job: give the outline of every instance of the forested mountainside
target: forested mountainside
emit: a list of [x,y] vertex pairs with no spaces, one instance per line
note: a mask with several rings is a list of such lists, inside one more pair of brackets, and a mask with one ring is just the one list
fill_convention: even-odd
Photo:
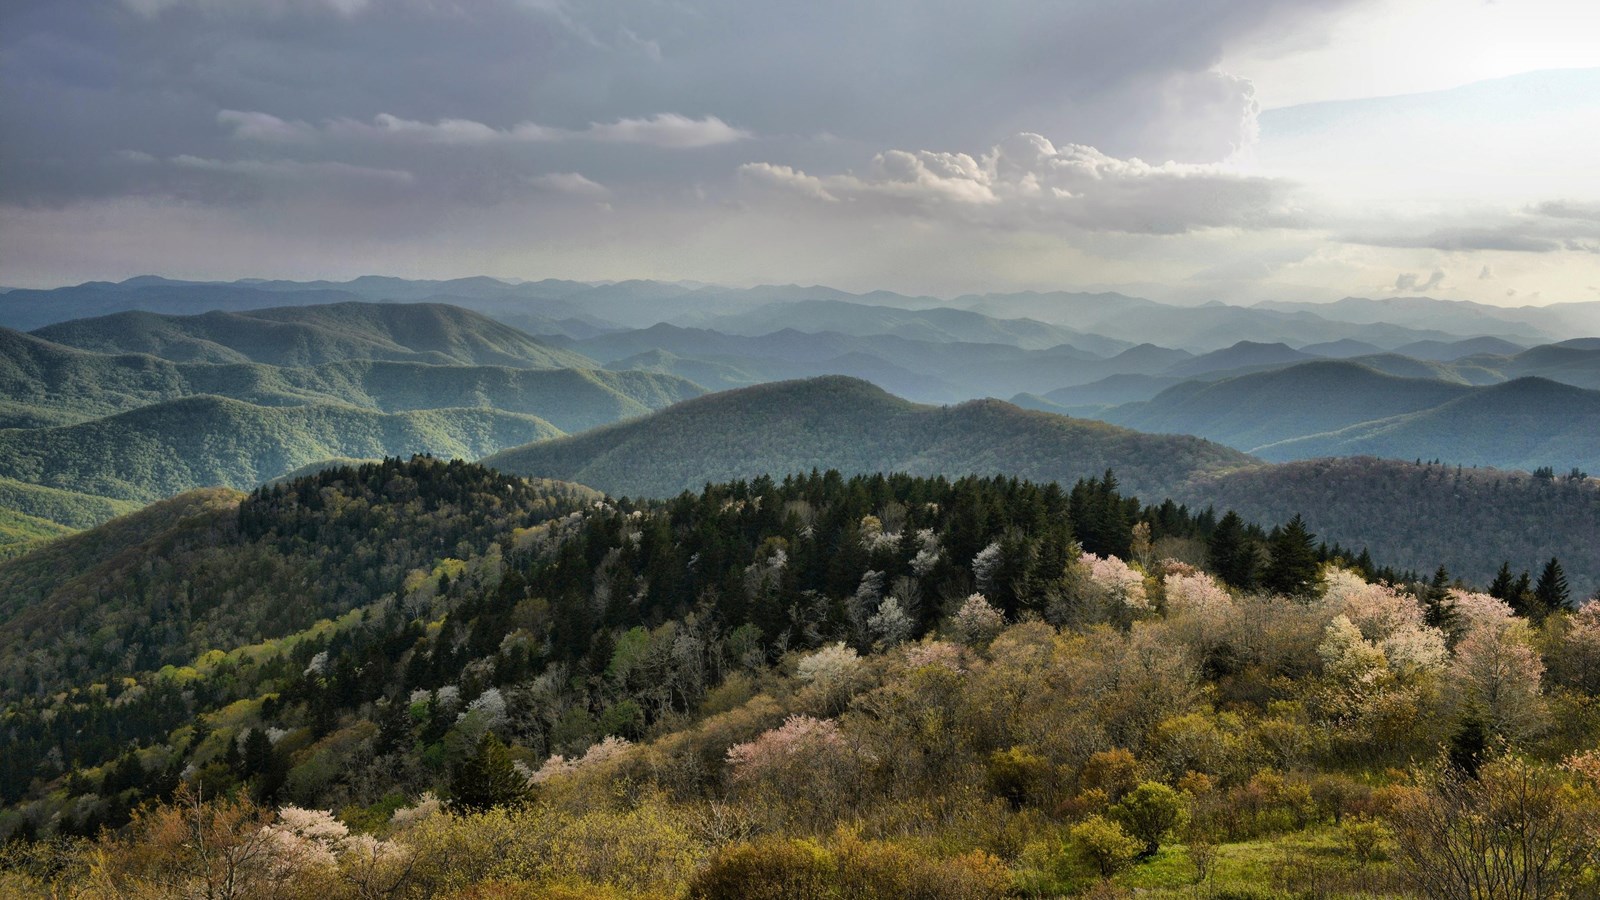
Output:
[[1333,431],[1350,425],[1437,406],[1471,392],[1471,388],[1431,378],[1406,378],[1389,375],[1355,362],[1327,360],[1210,382],[1188,381],[1168,389],[1147,402],[1130,404],[1104,413],[1105,420],[1147,432],[1195,434],[1246,450],[1305,435]]
[[1252,521],[1272,522],[1302,513],[1310,527],[1329,541],[1381,549],[1385,559],[1397,567],[1421,570],[1440,563],[1476,583],[1487,583],[1501,562],[1508,560],[1519,570],[1534,570],[1553,555],[1564,560],[1577,596],[1588,596],[1600,587],[1600,481],[1544,470],[1534,473],[1471,468],[1426,461],[1408,462],[1359,457],[1283,463],[1202,478],[1173,496],[1183,501],[1235,509]]
[[318,403],[348,405],[388,412],[475,406],[540,416],[565,431],[576,431],[630,417],[703,393],[698,385],[669,375],[597,369],[533,369],[502,366],[440,365],[355,358],[313,366],[278,366],[259,363],[178,363],[145,354],[106,354],[79,350],[20,333],[0,330],[0,388],[8,403],[0,409],[0,422],[10,427],[36,427],[33,423],[66,424],[200,394],[210,394],[262,406],[288,406]]
[[399,452],[423,452],[447,457],[478,458],[505,447],[558,436],[562,431],[538,417],[480,408],[429,410],[385,414],[347,406],[260,407],[212,396],[196,396],[150,406],[76,425],[49,428],[0,430],[0,477],[110,498],[149,502],[197,487],[218,485],[246,489],[307,464],[332,457],[381,457]]
[[1129,489],[1160,496],[1198,474],[1257,464],[1250,456],[1192,437],[1147,435],[1099,423],[1025,411],[1000,401],[976,401],[945,408],[912,404],[858,379],[826,377],[765,385],[698,398],[644,418],[553,441],[504,451],[486,459],[486,464],[512,472],[577,481],[617,495],[663,497],[715,481],[834,468],[849,473],[896,472],[953,476],[1002,472],[1024,478],[1070,483],[1114,467]]
[[382,304],[350,302],[336,304],[258,309],[245,312],[209,312],[192,316],[172,316],[138,311],[49,325],[32,333],[44,340],[102,353],[142,353],[175,361],[224,363],[255,362],[286,366],[306,366],[352,359],[378,359],[450,365],[493,365],[531,368],[596,367],[592,360],[548,344],[480,314],[444,304]]
[[336,469],[250,494],[193,493],[4,564],[4,832],[28,838],[0,853],[0,890],[22,897],[77,885],[95,895],[188,892],[225,876],[238,896],[835,897],[982,898],[1134,889],[1173,899],[1201,888],[1237,897],[1423,895],[1440,859],[1483,834],[1456,823],[1505,823],[1519,842],[1491,878],[1582,894],[1595,874],[1600,785],[1593,748],[1600,739],[1600,604],[1573,611],[1561,594],[1559,565],[1527,588],[1495,584],[1501,600],[1445,574],[1403,583],[1367,555],[1322,547],[1297,519],[1265,532],[1238,519],[1124,496],[1111,476],[1066,488],[1007,479],[818,474],[715,485],[665,501],[617,503],[568,485],[526,482],[474,465],[417,459]]
[[1478,389],[1435,407],[1355,424],[1325,433],[1289,438],[1255,448],[1264,458],[1280,459],[1359,455],[1414,459],[1447,447],[1451,462],[1470,466],[1487,465],[1531,471],[1549,466],[1562,471],[1600,471],[1600,391],[1582,389],[1532,377]]

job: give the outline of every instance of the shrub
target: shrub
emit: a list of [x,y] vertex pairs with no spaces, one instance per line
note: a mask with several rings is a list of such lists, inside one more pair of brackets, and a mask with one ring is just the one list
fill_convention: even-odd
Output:
[[1080,857],[1103,877],[1108,878],[1128,867],[1140,855],[1141,843],[1129,835],[1119,824],[1097,814],[1076,825],[1071,829],[1070,834]]
[[1045,758],[1022,747],[1013,747],[1006,750],[993,752],[988,761],[988,778],[990,790],[995,794],[1007,800],[1016,808],[1020,808],[1028,797],[1033,796],[1049,773],[1050,765]]
[[1389,829],[1382,822],[1366,817],[1359,816],[1347,819],[1340,827],[1341,840],[1352,856],[1363,865],[1384,856],[1390,837]]
[[1142,782],[1111,809],[1111,813],[1130,835],[1142,844],[1142,857],[1154,855],[1167,835],[1187,821],[1187,813],[1182,796],[1168,786],[1155,782]]
[[948,859],[934,859],[902,846],[880,841],[865,841],[846,836],[835,850],[839,866],[836,885],[838,896],[852,898],[880,898],[884,900],[982,900],[1004,896],[1012,884],[1009,871],[998,859],[986,853],[976,852]]
[[692,900],[810,900],[830,897],[838,863],[826,849],[809,840],[766,839],[759,842],[735,845],[721,851],[691,878],[687,896]]

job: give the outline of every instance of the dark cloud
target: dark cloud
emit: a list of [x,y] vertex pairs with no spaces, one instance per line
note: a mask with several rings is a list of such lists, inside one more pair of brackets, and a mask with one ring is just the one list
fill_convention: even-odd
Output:
[[1534,206],[1534,211],[1541,215],[1554,218],[1575,219],[1593,222],[1600,222],[1600,202],[1592,203],[1585,203],[1565,201],[1547,201]]
[[[1225,47],[1262,28],[1306,13],[1304,0],[1134,0],[1122,3],[997,0],[993,3],[764,3],[739,0],[587,4],[550,0],[83,0],[73,3],[13,1],[0,16],[1,202],[54,204],[147,191],[111,160],[118,150],[222,160],[281,159],[411,171],[422,182],[460,177],[463,169],[509,168],[514,178],[610,165],[599,178],[637,180],[638,156],[589,158],[588,143],[693,149],[763,137],[761,152],[673,163],[653,176],[729,177],[739,163],[759,159],[794,167],[836,169],[859,164],[886,147],[954,147],[977,153],[1009,134],[1026,131],[1093,146],[1115,157],[1210,163],[1249,138],[1255,107],[1249,83],[1213,70]],[[317,141],[337,129],[419,137],[466,147],[507,143],[540,144],[459,165],[414,147]]]

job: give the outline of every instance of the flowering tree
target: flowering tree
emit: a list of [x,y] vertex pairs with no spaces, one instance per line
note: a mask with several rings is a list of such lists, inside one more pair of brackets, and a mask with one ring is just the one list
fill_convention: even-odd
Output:
[[766,731],[752,741],[733,745],[726,754],[735,781],[750,781],[775,772],[780,772],[794,764],[801,756],[828,755],[842,752],[845,746],[836,721],[803,715],[791,715],[780,727]]
[[1098,589],[1104,592],[1115,602],[1131,610],[1144,610],[1149,608],[1149,602],[1144,588],[1143,575],[1114,555],[1103,557],[1085,552],[1080,559],[1087,568],[1090,581]]
[[1388,665],[1396,674],[1405,675],[1437,671],[1443,668],[1448,656],[1444,632],[1426,624],[1424,610],[1414,599],[1385,584],[1369,584],[1354,573],[1340,568],[1331,568],[1324,574],[1324,602],[1356,627],[1364,639],[1371,642],[1383,652]]
[[910,638],[915,629],[915,624],[902,608],[898,599],[892,596],[882,600],[877,612],[867,619],[868,631],[874,639],[874,646],[884,649],[891,648]]
[[951,634],[959,641],[969,646],[980,646],[992,640],[1005,627],[1005,615],[992,605],[982,593],[973,593],[967,597],[950,621]]
[[1537,729],[1543,720],[1544,706],[1540,687],[1545,665],[1529,643],[1528,629],[1524,623],[1517,621],[1503,628],[1474,628],[1457,647],[1451,671],[1454,682],[1462,691],[1464,702],[1475,708],[1494,732],[1515,738],[1524,737]]
[[570,775],[588,768],[592,768],[619,757],[633,745],[627,739],[612,735],[605,738],[589,747],[583,756],[569,760],[560,754],[552,755],[529,779],[533,784],[542,783],[556,777]]

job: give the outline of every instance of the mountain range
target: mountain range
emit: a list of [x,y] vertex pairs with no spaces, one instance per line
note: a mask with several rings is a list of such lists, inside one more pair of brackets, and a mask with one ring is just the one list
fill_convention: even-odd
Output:
[[[487,459],[507,470],[570,479],[615,493],[662,496],[723,479],[824,468],[954,475],[989,471],[1064,483],[1112,469],[1137,493],[1209,502],[1201,484],[1223,497],[1230,471],[1276,471],[1268,462],[1359,455],[1508,469],[1595,470],[1600,341],[1581,335],[1588,305],[1502,310],[1430,300],[1343,302],[1323,311],[1286,305],[1176,307],[1118,294],[1024,293],[942,299],[788,286],[736,289],[694,284],[538,282],[514,284],[481,277],[434,283],[370,277],[342,283],[251,281],[222,285],[144,278],[0,295],[0,319],[34,331],[0,330],[0,537],[12,547],[60,534],[187,488],[218,484],[241,489],[336,460],[422,453]],[[1339,519],[1329,533],[1348,543],[1367,534]]]
[[29,334],[0,328],[0,549],[2,553],[93,524],[189,488],[218,485],[244,489],[331,458],[369,458],[420,453],[465,458],[641,415],[705,392],[698,384],[669,374],[600,368],[600,363],[469,310],[446,305],[350,302],[187,315],[127,312],[48,325]]

